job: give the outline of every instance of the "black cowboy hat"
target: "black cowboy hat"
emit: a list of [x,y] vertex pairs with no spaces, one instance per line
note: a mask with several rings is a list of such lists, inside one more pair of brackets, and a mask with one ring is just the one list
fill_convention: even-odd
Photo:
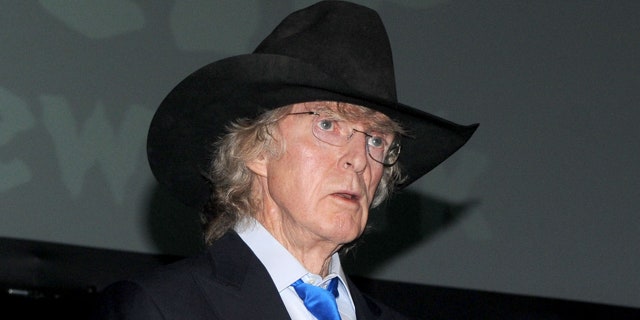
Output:
[[148,135],[147,149],[150,166],[156,178],[187,205],[201,208],[208,200],[211,190],[205,175],[211,158],[212,144],[223,133],[229,122],[238,118],[252,118],[264,111],[295,103],[324,100],[347,102],[377,110],[397,121],[409,131],[410,137],[404,138],[399,163],[407,177],[400,189],[411,183],[433,169],[467,142],[478,125],[463,126],[400,103],[397,99],[391,48],[384,25],[376,12],[366,7],[343,1],[324,1],[290,14],[262,42],[253,53],[235,56],[217,61],[200,68],[178,84],[162,102],[152,120]]

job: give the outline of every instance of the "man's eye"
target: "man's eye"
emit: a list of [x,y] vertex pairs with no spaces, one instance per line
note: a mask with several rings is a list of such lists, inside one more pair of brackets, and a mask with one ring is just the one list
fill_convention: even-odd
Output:
[[369,143],[368,141],[369,146],[373,147],[380,148],[384,147],[384,140],[382,137],[378,136],[370,136],[369,139]]
[[333,129],[334,125],[333,121],[329,119],[323,119],[318,122],[318,124],[319,128],[325,131],[330,131]]

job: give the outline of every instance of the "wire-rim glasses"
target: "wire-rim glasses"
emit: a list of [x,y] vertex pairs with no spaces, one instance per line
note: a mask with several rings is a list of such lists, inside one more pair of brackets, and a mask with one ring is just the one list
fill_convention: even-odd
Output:
[[312,115],[316,117],[312,123],[312,133],[318,140],[331,145],[340,147],[346,145],[356,132],[361,133],[365,135],[367,153],[371,159],[387,167],[394,165],[398,160],[401,149],[399,135],[395,135],[392,141],[386,135],[373,132],[364,132],[348,126],[347,122],[338,118],[325,115],[315,111],[305,111],[301,112],[288,113],[287,115]]

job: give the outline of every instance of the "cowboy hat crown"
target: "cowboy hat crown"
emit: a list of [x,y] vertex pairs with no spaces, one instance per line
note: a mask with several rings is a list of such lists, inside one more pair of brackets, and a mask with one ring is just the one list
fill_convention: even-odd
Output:
[[403,139],[403,152],[398,162],[407,178],[399,188],[404,187],[430,171],[465,144],[477,128],[477,124],[466,126],[460,125],[398,102],[396,92],[392,54],[388,36],[379,15],[372,9],[345,1],[323,1],[290,14],[259,44],[253,53],[235,56],[213,62],[197,70],[179,83],[164,99],[153,117],[148,134],[147,150],[150,166],[158,181],[189,206],[202,207],[211,196],[211,188],[203,173],[207,171],[213,150],[212,145],[223,132],[228,123],[239,118],[252,118],[264,111],[295,103],[315,101],[336,101],[356,104],[379,111],[402,124],[410,132],[410,137]]

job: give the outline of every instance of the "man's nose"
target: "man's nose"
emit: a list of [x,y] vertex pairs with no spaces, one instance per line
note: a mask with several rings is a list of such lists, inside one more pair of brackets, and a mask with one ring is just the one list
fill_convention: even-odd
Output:
[[366,145],[367,137],[365,133],[354,129],[348,139],[347,144],[343,147],[344,151],[343,158],[343,164],[345,168],[350,168],[357,172],[362,172],[366,168],[368,161],[368,153]]

